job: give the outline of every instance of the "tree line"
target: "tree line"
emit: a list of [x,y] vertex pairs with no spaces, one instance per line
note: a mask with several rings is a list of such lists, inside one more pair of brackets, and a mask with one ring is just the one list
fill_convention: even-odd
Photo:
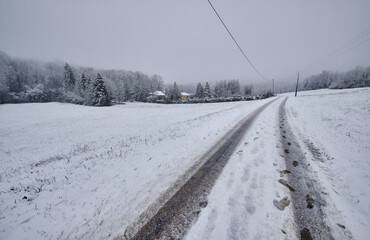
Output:
[[60,61],[44,62],[12,58],[0,51],[0,103],[48,102],[54,101],[97,106],[104,106],[109,105],[113,102],[138,101],[147,101],[148,93],[158,90],[163,91],[164,85],[162,78],[158,75],[149,76],[143,73],[123,70],[99,70],[92,68],[73,66]]
[[[61,61],[45,62],[13,58],[0,51],[0,103],[53,102],[51,101],[64,102],[96,106],[109,106],[112,102],[117,103],[130,101],[149,102],[158,102],[158,99],[154,97],[150,97],[150,93],[157,91],[163,91],[166,97],[160,101],[167,103],[177,102],[181,100],[181,92],[188,88],[174,84],[165,85],[160,75],[149,76],[143,73],[137,71],[111,70],[99,70],[92,68],[75,66]],[[251,84],[242,91],[238,80],[223,80],[215,83],[213,89],[208,82],[204,86],[200,83],[198,83],[195,94],[190,93],[194,102],[230,101],[230,99],[237,100],[242,100],[241,95],[250,95],[252,90]]]
[[224,98],[241,95],[241,91],[239,81],[237,80],[222,80],[216,82],[214,87],[211,91],[211,87],[207,81],[204,87],[201,83],[198,83],[194,97],[199,99],[208,98]]
[[[176,82],[172,85],[165,85],[165,99],[158,97],[150,97],[149,100],[151,102],[164,103],[193,103],[216,102],[220,102],[237,101],[257,99],[261,98],[265,98],[272,95],[272,93],[268,91],[261,91],[261,94],[252,98],[253,85],[247,85],[242,88],[239,83],[239,80],[232,79],[226,80],[216,81],[212,87],[207,81],[203,87],[203,83],[199,83],[194,87],[189,85],[185,86],[177,85]],[[185,91],[190,90],[190,99],[186,100],[181,100],[181,92]]]
[[[138,71],[112,70],[102,70],[86,67],[73,66],[60,61],[46,62],[13,58],[0,51],[0,103],[50,102],[54,101],[97,106],[109,106],[112,102],[117,103],[130,101],[171,103],[181,101],[181,92],[187,89],[192,96],[188,102],[213,102],[250,100],[253,89],[253,85],[240,86],[239,81],[234,79],[218,81],[214,83],[199,83],[190,87],[181,86],[174,84],[165,85],[160,75],[149,76]],[[327,71],[306,78],[300,85],[300,90],[311,90],[325,88],[339,89],[344,88],[370,87],[370,67],[356,67],[355,69],[343,73]],[[158,99],[149,95],[155,91],[163,91],[166,99]],[[272,95],[270,91],[260,91],[259,96],[252,98],[264,98]]]
[[370,67],[356,67],[355,69],[345,72],[340,72],[324,71],[319,74],[310,76],[304,80],[301,86],[301,90],[311,90],[327,88],[334,89],[353,88],[366,87],[370,87]]

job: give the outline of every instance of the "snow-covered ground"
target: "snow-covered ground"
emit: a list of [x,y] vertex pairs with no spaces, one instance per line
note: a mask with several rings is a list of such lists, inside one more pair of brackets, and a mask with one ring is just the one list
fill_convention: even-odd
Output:
[[[206,152],[210,147],[243,118],[273,98],[261,101],[188,105],[162,105],[133,103],[106,108],[97,108],[58,103],[5,105],[0,105],[0,239],[23,239],[76,238],[91,239],[112,238],[120,234],[170,186]],[[300,92],[296,98],[291,94],[283,94],[289,97],[286,103],[287,120],[305,153],[312,169],[313,177],[321,184],[327,204],[324,208],[328,223],[335,237],[337,231],[345,231],[355,239],[368,239],[370,230],[370,88],[342,90],[323,90]],[[210,193],[207,206],[203,209],[187,235],[187,239],[296,239],[292,203],[283,210],[277,208],[279,202],[286,197],[290,199],[290,192],[276,180],[287,177],[282,171],[285,166],[279,126],[278,107],[284,98],[280,98],[265,109],[257,118],[242,140]]]
[[357,89],[335,90],[321,90],[302,92],[298,93],[298,97],[290,97],[287,102],[287,114],[289,123],[297,133],[299,138],[306,144],[300,144],[306,147],[306,153],[313,152],[311,165],[315,173],[316,177],[326,190],[328,195],[327,208],[328,220],[332,222],[334,227],[338,223],[346,227],[346,231],[350,231],[354,239],[369,240],[370,232],[370,88],[361,88]]
[[[296,97],[291,93],[282,95],[288,98],[286,105],[288,121],[296,134],[312,168],[313,178],[322,185],[327,205],[324,209],[326,218],[335,238],[340,239],[352,236],[354,239],[367,240],[370,235],[370,88],[361,89],[333,90],[322,90],[302,92]],[[277,183],[281,170],[285,169],[279,135],[278,130],[278,113],[277,107],[281,100],[274,103],[261,114],[243,140],[225,168],[209,196],[209,202],[207,208],[202,211],[197,222],[193,225],[188,234],[186,239],[297,239],[294,230],[294,223],[291,205],[283,211],[278,210],[272,203],[281,200],[284,196],[290,198],[289,192],[281,185]],[[346,234],[337,233],[344,230]],[[344,229],[337,224],[344,225]]]
[[276,180],[287,177],[281,172],[286,169],[280,142],[278,109],[283,99],[282,97],[261,113],[242,140],[217,181],[209,196],[207,207],[201,212],[198,220],[189,231],[186,239],[268,239],[296,239],[294,220],[292,209],[288,207],[281,211],[275,207],[274,201],[279,202],[285,197],[290,198],[289,190]]
[[272,99],[259,101],[209,104],[177,105],[164,105],[133,103],[106,108],[98,108],[57,103],[33,104],[10,104],[0,105],[0,239],[84,238],[89,239],[112,238],[122,233],[131,222],[154,201],[185,171],[224,134],[255,109]]

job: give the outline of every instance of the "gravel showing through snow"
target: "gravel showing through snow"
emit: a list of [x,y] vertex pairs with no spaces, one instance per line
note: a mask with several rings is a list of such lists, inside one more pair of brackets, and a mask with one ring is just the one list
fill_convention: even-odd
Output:
[[331,227],[334,232],[339,230],[348,235],[352,235],[354,239],[363,240],[369,239],[370,233],[370,88],[362,88],[358,89],[334,90],[322,90],[299,92],[297,97],[289,97],[286,106],[289,123],[297,133],[304,143],[300,144],[311,157],[311,165],[320,184],[324,187],[327,195],[327,204],[326,209],[327,221],[331,223]]
[[326,222],[326,215],[322,209],[326,206],[326,202],[322,195],[323,195],[319,179],[316,179],[310,166],[310,160],[306,153],[303,150],[299,143],[287,120],[285,106],[287,98],[280,107],[280,129],[281,139],[284,150],[284,156],[286,164],[286,173],[288,177],[288,181],[279,178],[279,182],[290,189],[291,201],[295,219],[297,235],[302,239],[318,239],[333,240],[332,231]]

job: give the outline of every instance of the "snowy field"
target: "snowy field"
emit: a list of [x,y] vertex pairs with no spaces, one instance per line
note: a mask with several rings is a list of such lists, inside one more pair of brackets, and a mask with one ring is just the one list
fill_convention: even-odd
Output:
[[313,152],[311,165],[316,173],[316,177],[326,189],[329,198],[327,210],[334,224],[341,223],[351,232],[354,239],[367,240],[370,235],[370,88],[360,88],[356,89],[336,90],[317,90],[298,93],[298,97],[289,97],[286,107],[289,122],[300,138],[306,144],[300,144],[307,147],[307,152]]
[[[276,98],[259,101],[209,104],[179,105],[164,105],[133,103],[106,108],[97,108],[60,103],[0,105],[0,239],[50,239],[61,238],[104,239],[118,236],[171,185],[226,133],[243,118],[262,105]],[[287,119],[309,160],[314,178],[322,185],[327,204],[324,208],[328,223],[335,237],[337,231],[346,231],[353,239],[366,240],[370,233],[370,88],[341,90],[321,90],[302,92],[296,97],[291,93],[282,95],[289,97],[286,103]],[[202,210],[197,220],[187,234],[186,239],[296,239],[292,203],[282,211],[275,204],[286,197],[290,199],[289,191],[276,180],[287,177],[281,171],[286,169],[279,130],[279,107],[284,98],[280,98],[265,109],[257,118],[238,146],[210,194],[207,207]],[[337,223],[346,226],[343,230]]]
[[143,211],[226,132],[255,109],[272,99],[259,101],[209,104],[177,105],[162,105],[134,103],[106,108],[97,108],[57,103],[31,104],[9,104],[0,106],[0,239],[31,239],[80,238],[91,239],[112,238],[123,233],[124,229]]
[[[301,140],[300,145],[306,153],[312,167],[313,178],[322,185],[325,190],[324,196],[327,205],[324,209],[327,223],[330,228],[335,239],[346,239],[352,237],[359,240],[369,239],[370,231],[370,88],[363,89],[335,90],[323,90],[300,92],[298,97],[294,97],[294,93],[283,94],[283,97],[289,97],[286,106],[288,122]],[[280,173],[285,169],[278,128],[278,105],[282,101],[278,100],[263,112],[253,125],[251,130],[247,133],[218,180],[209,197],[209,203],[187,235],[188,240],[201,239],[300,239],[295,234],[295,225],[291,205],[283,211],[278,210],[273,203],[285,197],[290,198],[289,191],[276,181],[284,175]],[[344,225],[344,229],[337,224]]]

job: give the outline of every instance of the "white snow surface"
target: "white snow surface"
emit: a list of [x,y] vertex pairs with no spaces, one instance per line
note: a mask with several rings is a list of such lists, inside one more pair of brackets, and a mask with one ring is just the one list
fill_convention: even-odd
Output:
[[[0,105],[0,239],[45,239],[56,238],[103,239],[117,237],[186,170],[221,137],[243,118],[263,104],[274,99],[260,101],[185,105],[164,105],[133,103],[106,108],[97,108],[60,103]],[[348,235],[360,240],[370,237],[370,88],[341,90],[322,90],[299,92],[297,98],[290,92],[286,105],[287,119],[309,161],[313,176],[322,187],[327,205],[323,208],[334,237],[341,239]],[[283,97],[270,105],[259,115],[236,149],[208,197],[208,205],[204,208],[186,236],[187,239],[297,239],[291,204],[282,211],[277,209],[272,203],[286,197],[291,198],[287,189],[276,181],[281,178],[286,179],[280,172],[285,166],[279,131],[278,107]],[[339,228],[337,223],[344,225],[346,229]]]
[[[307,157],[311,168],[312,177],[324,190],[323,196],[327,204],[323,208],[326,222],[330,228],[335,239],[352,239],[364,240],[369,239],[370,233],[370,94],[370,88],[361,89],[331,90],[326,89],[314,91],[299,92],[298,97],[294,97],[294,93],[282,94],[288,98],[286,105],[287,119]],[[273,204],[273,200],[280,200],[284,197],[290,198],[289,191],[276,181],[282,177],[279,171],[284,170],[285,166],[278,128],[278,107],[282,98],[264,110],[256,120],[239,145],[210,193],[207,207],[200,213],[199,218],[193,225],[187,235],[186,239],[298,239],[295,233],[295,226],[291,203],[284,211],[278,210]],[[315,153],[310,152],[309,145],[314,147]],[[345,229],[340,228],[337,224],[345,225]]]
[[[312,157],[311,165],[316,173],[316,177],[325,188],[328,194],[327,209],[328,219],[332,221],[332,228],[338,228],[337,223],[345,226],[347,231],[351,233],[354,239],[364,240],[369,239],[370,233],[370,88],[359,88],[357,89],[335,90],[319,90],[303,92],[299,92],[297,97],[289,97],[286,106],[289,123],[298,134],[301,140],[312,145],[319,150],[321,156],[319,160]],[[288,96],[294,94],[284,94]]]
[[276,240],[281,239],[296,239],[294,219],[292,209],[288,207],[283,211],[277,209],[273,204],[274,200],[280,201],[284,197],[290,198],[289,189],[277,182],[281,178],[286,180],[286,176],[281,176],[279,172],[286,169],[279,137],[279,123],[278,114],[279,106],[283,98],[281,98],[266,109],[260,114],[240,143],[221,174],[209,196],[207,207],[201,212],[198,221],[192,226],[185,239],[266,239]]
[[54,239],[58,238],[99,239],[113,238],[122,234],[126,227],[167,189],[186,170],[221,137],[242,119],[254,110],[272,99],[262,101],[184,105],[166,105],[135,103],[99,108],[58,103],[8,104],[0,105],[0,239]]

